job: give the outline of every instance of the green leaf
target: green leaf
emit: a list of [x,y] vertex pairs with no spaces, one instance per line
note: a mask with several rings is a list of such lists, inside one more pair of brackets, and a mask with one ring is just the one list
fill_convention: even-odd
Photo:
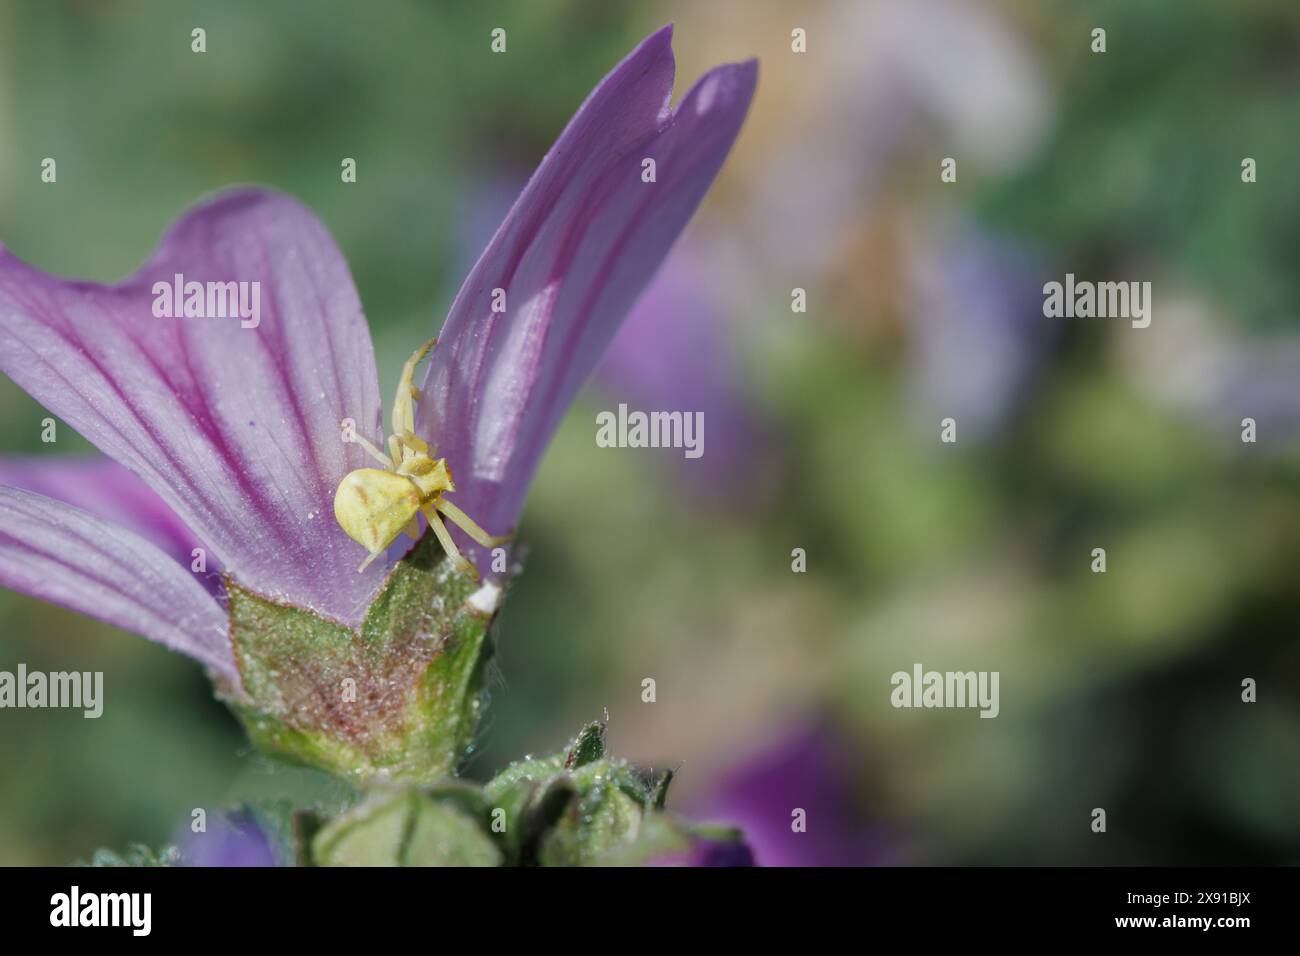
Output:
[[306,610],[274,603],[227,579],[232,640],[243,688],[223,688],[223,694],[245,725],[252,740],[262,751],[363,782],[433,783],[454,771],[468,753],[483,705],[486,665],[491,656],[490,625],[501,598],[494,585],[483,586],[443,557],[435,539],[429,534],[394,568],[357,631]]

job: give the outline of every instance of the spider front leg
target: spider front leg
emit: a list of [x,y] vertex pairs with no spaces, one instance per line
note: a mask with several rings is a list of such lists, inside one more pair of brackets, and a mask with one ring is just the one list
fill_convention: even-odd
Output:
[[435,502],[434,506],[465,532],[477,543],[484,547],[491,548],[499,546],[511,540],[514,535],[510,534],[495,536],[490,535],[464,512],[445,498],[441,497]]
[[386,455],[361,435],[354,433],[351,440],[356,443],[371,456],[384,465],[386,470],[393,471],[396,467],[393,459]]
[[362,573],[372,562],[384,554],[383,550],[369,554],[361,563],[356,570],[358,574]]
[[448,555],[454,560],[477,581],[479,577],[477,570],[460,552],[439,516],[434,503],[425,503],[420,509],[426,518],[431,529]]
[[395,395],[392,411],[392,428],[394,435],[403,436],[411,434],[414,429],[414,399],[420,394],[413,384],[414,371],[419,362],[426,356],[436,343],[436,338],[432,338],[419,347],[404,364]]

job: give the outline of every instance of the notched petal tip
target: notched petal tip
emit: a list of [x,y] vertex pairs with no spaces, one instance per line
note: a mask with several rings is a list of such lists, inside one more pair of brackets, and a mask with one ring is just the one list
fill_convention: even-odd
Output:
[[625,59],[624,63],[630,61],[646,52],[651,52],[673,58],[672,41],[674,30],[674,24],[670,22],[644,38]]
[[[458,504],[489,526],[513,526],[540,455],[568,405],[714,179],[742,126],[757,84],[757,60],[716,67],[696,82],[675,111],[670,106],[674,73],[671,23],[647,37],[595,87],[544,159],[460,290],[441,332],[444,346],[434,355],[426,376],[417,418],[458,472]],[[508,287],[514,311],[483,321],[485,291]],[[652,189],[641,177],[643,159],[655,159],[659,175]]]
[[701,77],[683,99],[677,111],[680,118],[687,114],[702,118],[710,113],[718,114],[728,110],[739,110],[741,120],[747,111],[756,89],[758,74],[758,59],[752,58],[742,62],[718,66]]

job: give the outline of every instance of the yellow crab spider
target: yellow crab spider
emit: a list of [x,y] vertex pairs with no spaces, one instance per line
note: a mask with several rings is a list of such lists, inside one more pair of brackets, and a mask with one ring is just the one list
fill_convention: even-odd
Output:
[[414,434],[414,401],[420,394],[413,384],[414,369],[437,342],[433,338],[416,350],[403,367],[392,409],[392,434],[388,440],[388,455],[358,434],[352,439],[385,467],[355,469],[342,479],[334,499],[334,514],[341,528],[369,553],[357,570],[364,571],[401,533],[419,539],[418,514],[423,514],[446,553],[477,579],[477,569],[459,553],[439,513],[465,531],[474,541],[485,547],[496,547],[510,540],[510,535],[492,536],[443,496],[456,490],[446,459],[433,459],[431,446]]

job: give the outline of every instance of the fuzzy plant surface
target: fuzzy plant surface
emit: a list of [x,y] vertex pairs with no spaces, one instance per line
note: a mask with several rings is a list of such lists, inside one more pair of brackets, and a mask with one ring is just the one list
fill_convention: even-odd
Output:
[[[688,852],[698,841],[734,841],[734,833],[694,829],[663,810],[669,776],[645,775],[605,754],[603,728],[593,724],[551,757],[519,761],[482,787],[457,777],[480,720],[494,623],[521,562],[502,532],[515,529],[537,464],[561,418],[711,185],[743,124],[758,80],[755,61],[716,67],[671,108],[674,62],[668,26],[644,40],[596,86],[546,155],[467,277],[436,339],[415,352],[398,386],[387,445],[372,340],[347,263],[324,225],[301,203],[271,189],[238,187],[202,201],[172,226],[147,264],[117,285],[68,280],[39,271],[0,246],[0,370],[100,450],[103,458],[0,461],[0,584],[150,638],[201,663],[260,751],[346,780],[356,799],[333,816],[308,808],[251,813],[279,861],[316,865],[555,865],[640,862]],[[213,289],[258,289],[257,317],[235,322],[203,317]],[[92,858],[102,864],[175,862],[185,852],[136,849]],[[427,353],[428,365],[418,387],[412,377]]]

